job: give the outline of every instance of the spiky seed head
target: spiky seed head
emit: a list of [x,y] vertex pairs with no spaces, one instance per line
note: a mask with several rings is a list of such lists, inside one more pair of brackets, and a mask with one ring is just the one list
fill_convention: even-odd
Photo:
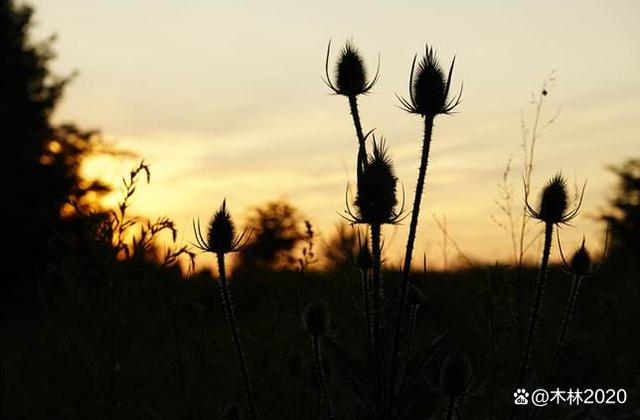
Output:
[[451,398],[455,398],[463,394],[467,389],[471,381],[472,373],[471,361],[464,355],[455,353],[457,354],[449,354],[445,359],[440,372],[440,386],[442,391]]
[[540,200],[540,205],[538,213],[538,218],[546,223],[551,223],[555,224],[564,222],[565,214],[568,204],[568,197],[566,183],[566,181],[559,172],[547,183],[542,192]]
[[572,272],[578,275],[584,276],[590,273],[592,269],[592,263],[590,255],[588,251],[585,246],[585,241],[583,240],[581,247],[575,252],[571,259],[570,264],[570,268]]
[[406,111],[428,117],[434,117],[439,114],[448,114],[461,102],[461,90],[457,97],[449,98],[449,94],[454,63],[454,59],[447,74],[438,62],[434,49],[427,45],[425,54],[418,64],[417,70],[415,69],[416,57],[413,63],[411,73],[409,91],[410,89],[410,100],[400,99],[402,106]]
[[233,252],[235,245],[235,227],[230,215],[226,207],[226,200],[225,200],[219,210],[215,213],[210,222],[207,234],[207,243],[210,250],[215,253],[223,253]]
[[358,190],[355,204],[358,211],[359,217],[364,223],[381,225],[387,223],[393,223],[398,216],[395,210],[397,204],[396,193],[396,188],[397,180],[392,162],[386,151],[383,139],[379,144],[374,141],[372,157],[370,156],[366,165],[358,180]]
[[336,86],[340,94],[347,96],[355,96],[364,93],[368,90],[367,83],[366,70],[364,66],[363,60],[357,48],[348,40],[340,54],[335,70]]
[[319,299],[308,304],[305,311],[304,322],[305,328],[311,335],[318,336],[327,332],[330,317],[328,308],[324,302]]
[[232,405],[228,407],[227,407],[224,412],[224,419],[227,420],[240,420],[241,416],[240,415],[240,410],[237,405]]
[[408,289],[407,294],[407,301],[410,306],[415,307],[421,305],[422,301],[422,292],[417,287],[413,286],[412,286]]

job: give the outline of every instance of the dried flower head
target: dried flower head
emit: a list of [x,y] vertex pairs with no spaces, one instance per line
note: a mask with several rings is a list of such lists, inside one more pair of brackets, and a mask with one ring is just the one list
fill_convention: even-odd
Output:
[[528,198],[529,192],[528,187],[525,183],[525,200],[528,211],[531,216],[546,223],[555,224],[564,224],[576,217],[579,211],[584,193],[584,185],[580,195],[578,203],[575,208],[571,210],[567,210],[568,204],[568,196],[566,182],[561,173],[557,173],[550,181],[548,181],[541,194],[539,208],[538,210],[533,209],[528,202]]
[[376,225],[393,224],[401,219],[404,208],[402,204],[400,211],[396,210],[398,202],[396,198],[396,190],[397,180],[392,162],[387,152],[383,138],[378,144],[374,136],[373,152],[359,176],[357,185],[358,189],[355,202],[356,214],[351,211],[347,201],[347,209],[348,219],[353,223],[364,223]]
[[315,300],[308,304],[305,311],[304,322],[305,328],[311,335],[317,336],[326,333],[329,325],[329,312],[325,303],[320,300]]
[[335,82],[332,82],[329,73],[329,60],[331,43],[328,45],[325,69],[326,77],[325,83],[337,94],[343,95],[349,97],[355,97],[361,94],[365,94],[369,92],[376,82],[379,76],[379,60],[378,63],[378,69],[375,76],[371,81],[367,81],[367,74],[363,60],[358,50],[351,41],[347,41],[344,48],[341,51],[335,69]]
[[226,207],[226,200],[224,200],[219,210],[213,216],[209,224],[206,239],[202,233],[199,221],[193,223],[194,231],[196,238],[196,242],[195,246],[204,251],[219,254],[224,254],[237,251],[243,246],[246,241],[248,235],[246,230],[242,232],[239,236],[236,236],[235,226]]
[[445,394],[451,398],[455,398],[465,393],[469,387],[472,377],[472,369],[470,360],[465,355],[459,354],[449,354],[445,359],[440,374],[440,388]]
[[449,93],[451,84],[451,80],[455,59],[452,62],[447,76],[445,78],[445,72],[438,62],[435,54],[435,50],[427,45],[425,55],[421,60],[416,71],[415,67],[417,58],[417,54],[414,58],[412,65],[409,86],[410,100],[398,97],[404,109],[408,112],[430,117],[434,117],[439,114],[449,114],[461,103],[462,86],[457,97],[449,98]]
[[588,251],[585,246],[585,240],[583,239],[581,247],[575,252],[571,259],[570,263],[570,267],[573,272],[579,275],[587,275],[591,273],[592,267],[592,263],[590,255]]

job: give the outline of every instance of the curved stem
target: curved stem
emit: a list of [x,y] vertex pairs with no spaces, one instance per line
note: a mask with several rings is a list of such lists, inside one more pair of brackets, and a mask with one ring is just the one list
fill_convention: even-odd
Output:
[[548,384],[552,380],[560,361],[561,355],[569,328],[572,316],[574,311],[583,277],[579,275],[574,275],[569,300],[564,318],[562,324],[561,332],[558,341],[554,354],[550,371],[548,375],[547,382]]
[[357,175],[361,174],[367,159],[366,152],[365,143],[365,139],[363,131],[361,124],[356,96],[348,96],[349,102],[350,110],[353,120],[359,145],[358,155],[357,162]]
[[396,391],[395,386],[398,367],[399,349],[402,324],[406,303],[410,272],[416,234],[421,201],[424,188],[427,167],[433,128],[433,116],[426,116],[424,119],[424,130],[421,161],[419,169],[410,223],[402,274],[400,299],[398,312],[396,320],[395,330],[392,353],[391,373],[390,378],[391,390],[390,391],[391,398],[389,406],[389,417],[392,417]]
[[330,419],[335,419],[332,402],[328,389],[327,381],[322,360],[322,354],[320,341],[320,337],[312,334],[312,344],[314,356],[314,359],[318,376],[318,380],[321,387],[321,389],[325,403],[327,416]]
[[521,358],[520,373],[518,383],[519,386],[523,386],[526,380],[531,360],[531,355],[532,345],[534,337],[545,284],[552,240],[553,223],[545,223],[545,236],[542,260],[537,281],[533,304],[529,321],[528,332],[526,338],[524,351]]
[[257,414],[255,401],[246,363],[246,358],[240,341],[236,317],[231,295],[226,277],[224,253],[216,253],[219,272],[222,299],[227,322],[229,328],[231,333],[233,343],[242,375],[250,418],[257,419]]

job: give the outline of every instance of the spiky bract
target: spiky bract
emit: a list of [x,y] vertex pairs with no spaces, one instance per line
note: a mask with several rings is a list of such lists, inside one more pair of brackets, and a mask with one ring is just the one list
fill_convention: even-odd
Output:
[[392,224],[396,223],[401,217],[403,209],[396,210],[398,202],[396,196],[397,177],[391,159],[388,155],[383,140],[378,143],[374,140],[373,151],[358,179],[358,189],[355,204],[357,215],[352,214],[350,208],[346,209],[353,223],[365,223],[373,225]]
[[335,82],[332,81],[329,75],[329,68],[330,42],[327,50],[326,67],[326,83],[335,93],[349,97],[355,97],[359,95],[368,93],[377,81],[379,75],[378,70],[371,81],[367,81],[367,72],[362,58],[359,51],[352,42],[347,41],[340,53],[335,69],[334,76]]
[[237,251],[241,248],[245,241],[248,232],[244,231],[239,235],[236,235],[236,230],[230,214],[226,206],[226,200],[224,200],[219,210],[214,214],[209,223],[206,238],[202,234],[199,222],[193,224],[196,238],[196,246],[203,251],[210,252],[217,254],[224,254]]
[[556,225],[566,223],[576,217],[579,211],[584,193],[585,184],[579,197],[578,203],[574,209],[568,211],[568,196],[566,182],[561,173],[557,173],[552,179],[548,181],[543,190],[540,197],[540,203],[538,209],[533,209],[528,203],[529,187],[525,183],[525,201],[530,216],[546,223]]
[[462,89],[456,97],[449,98],[449,93],[451,84],[451,80],[455,59],[452,62],[447,76],[438,62],[435,54],[435,50],[427,45],[425,55],[418,64],[417,72],[415,67],[416,65],[417,56],[413,59],[409,85],[410,100],[399,98],[403,107],[406,111],[428,117],[434,117],[439,114],[450,114],[461,101]]

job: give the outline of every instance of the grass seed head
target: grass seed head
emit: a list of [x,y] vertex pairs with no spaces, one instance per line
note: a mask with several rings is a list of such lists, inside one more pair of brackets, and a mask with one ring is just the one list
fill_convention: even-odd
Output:
[[330,316],[326,304],[321,301],[317,300],[312,302],[306,307],[304,321],[305,328],[311,335],[318,336],[324,334],[328,330]]

